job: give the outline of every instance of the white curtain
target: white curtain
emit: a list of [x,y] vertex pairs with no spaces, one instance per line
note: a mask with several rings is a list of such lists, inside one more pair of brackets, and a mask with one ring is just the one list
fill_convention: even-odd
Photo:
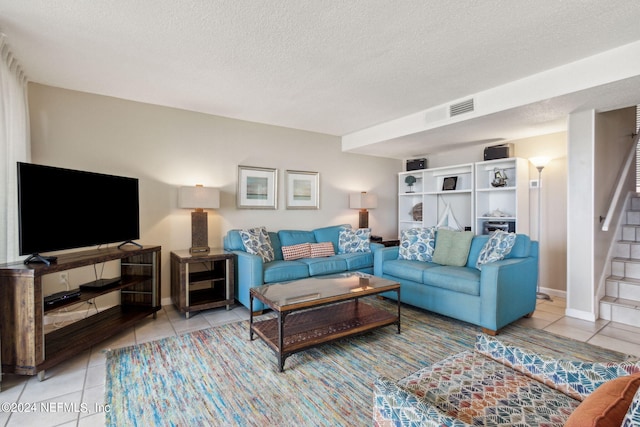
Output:
[[30,142],[27,91],[27,77],[9,48],[4,34],[0,33],[0,263],[16,261],[19,257],[18,238],[17,161],[30,161]]

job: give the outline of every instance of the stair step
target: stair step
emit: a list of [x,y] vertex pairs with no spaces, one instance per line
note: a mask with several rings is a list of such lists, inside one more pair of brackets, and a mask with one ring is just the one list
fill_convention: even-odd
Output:
[[636,242],[640,242],[640,225],[628,224],[624,224],[620,226],[622,229],[622,240],[625,241]]
[[621,276],[612,276],[607,277],[606,284],[606,290],[605,295],[609,297],[620,298],[627,300],[635,300],[640,301],[640,279],[632,278]]
[[607,296],[600,300],[600,318],[611,321],[637,327],[640,327],[640,301],[617,298]]
[[611,260],[611,275],[614,276],[623,277],[631,279],[636,279],[640,280],[640,259],[616,257]]
[[640,210],[627,210],[626,213],[626,225],[640,225]]
[[627,258],[636,259],[640,260],[640,241],[622,240],[618,240],[615,245],[613,256],[619,258]]

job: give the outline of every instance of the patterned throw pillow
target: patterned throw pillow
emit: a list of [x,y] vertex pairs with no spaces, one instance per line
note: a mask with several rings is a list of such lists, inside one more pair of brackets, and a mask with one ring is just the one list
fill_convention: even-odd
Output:
[[423,261],[428,262],[432,261],[432,258],[435,246],[435,228],[414,228],[401,231],[401,239],[399,249],[398,259]]
[[333,244],[330,242],[322,242],[320,243],[314,243],[310,244],[310,257],[312,258],[327,257],[335,255]]
[[354,230],[345,228],[340,231],[339,235],[338,254],[362,252],[370,252],[370,237],[371,231],[369,228],[365,228]]
[[307,258],[311,257],[311,247],[310,243],[303,243],[294,245],[286,246],[282,246],[282,252],[284,260],[294,260],[303,258]]
[[269,262],[275,259],[274,251],[269,236],[265,227],[256,227],[245,230],[240,230],[239,232],[246,250],[250,254],[258,255],[262,258],[263,262]]
[[503,231],[504,230],[495,230],[492,234],[481,250],[476,264],[476,268],[481,269],[482,265],[504,259],[511,251],[516,239],[516,234]]
[[640,389],[639,387],[621,425],[623,427],[631,427],[640,425]]

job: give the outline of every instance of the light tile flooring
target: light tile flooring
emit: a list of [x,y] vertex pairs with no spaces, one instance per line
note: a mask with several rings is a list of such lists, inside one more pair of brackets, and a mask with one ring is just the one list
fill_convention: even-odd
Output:
[[[47,371],[45,381],[40,382],[37,378],[4,374],[0,396],[0,426],[89,426],[104,425],[104,410],[101,406],[104,400],[105,366],[105,349],[132,345],[249,318],[249,312],[240,305],[228,311],[223,308],[201,312],[186,319],[171,306],[164,306],[155,320],[151,318],[82,354]],[[627,326],[605,321],[590,322],[564,317],[565,300],[554,297],[553,301],[539,301],[533,317],[520,320],[521,324],[578,340],[583,341],[640,357],[640,328]]]

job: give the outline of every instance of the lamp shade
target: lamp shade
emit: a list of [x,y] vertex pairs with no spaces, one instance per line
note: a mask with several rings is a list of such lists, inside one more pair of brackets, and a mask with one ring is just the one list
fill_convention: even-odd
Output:
[[350,208],[355,209],[372,209],[377,207],[377,196],[373,194],[369,194],[365,192],[359,193],[350,195]]
[[195,209],[216,209],[220,207],[220,195],[218,189],[199,185],[198,186],[186,187],[181,187],[179,191],[179,198],[178,205],[180,208]]
[[547,157],[532,157],[534,158],[529,158],[529,161],[537,168],[543,168],[548,164],[551,159]]

